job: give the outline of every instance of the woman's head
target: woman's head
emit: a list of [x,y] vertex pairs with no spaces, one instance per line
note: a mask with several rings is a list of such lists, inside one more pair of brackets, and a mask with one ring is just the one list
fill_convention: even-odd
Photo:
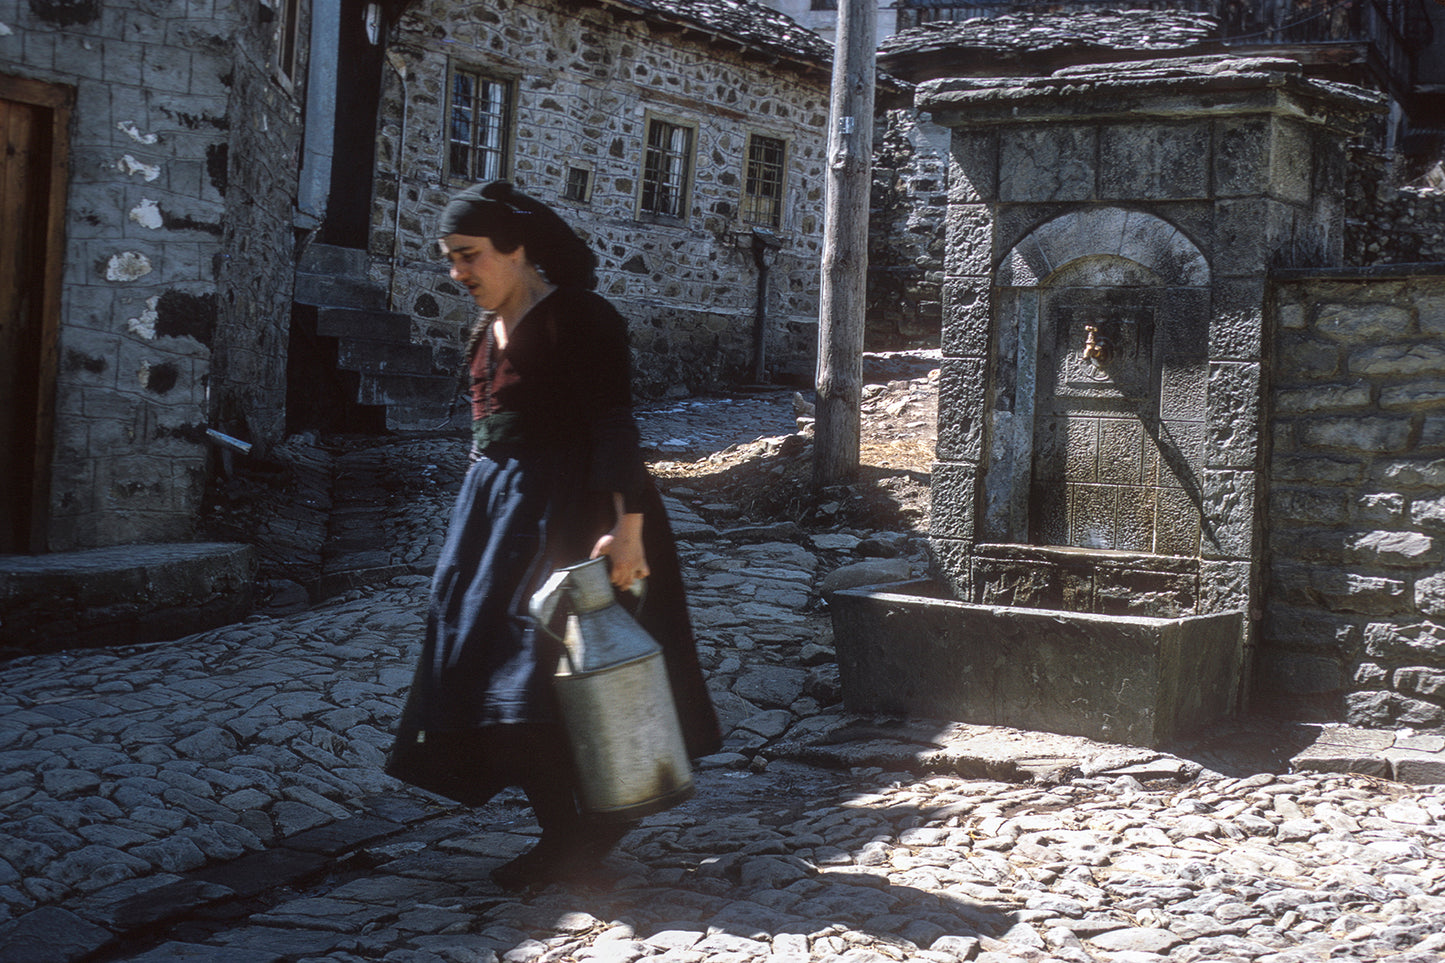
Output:
[[551,207],[514,189],[508,181],[495,181],[484,185],[476,185],[455,194],[441,215],[438,232],[440,237],[459,236],[488,239],[497,252],[509,254],[522,247],[528,261],[536,266],[550,283],[563,287],[593,288],[596,284],[596,255]]

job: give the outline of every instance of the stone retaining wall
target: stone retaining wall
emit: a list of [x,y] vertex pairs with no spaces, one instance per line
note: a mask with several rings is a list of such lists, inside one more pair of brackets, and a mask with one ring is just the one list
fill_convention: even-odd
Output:
[[1445,723],[1445,426],[1445,265],[1430,270],[1290,276],[1275,285],[1272,384],[1269,394],[1273,443],[1269,466],[1267,602],[1254,690],[1258,704],[1363,726],[1437,728]]
[[[435,248],[435,224],[448,196],[467,182],[450,179],[445,168],[449,69],[460,67],[515,82],[515,133],[510,176],[521,189],[556,207],[599,253],[599,290],[631,320],[638,390],[650,395],[747,379],[752,353],[757,277],[750,230],[737,213],[750,133],[787,141],[785,215],[775,233],[781,243],[770,268],[767,357],[776,375],[811,374],[816,337],[828,102],[827,74],[749,59],[747,52],[673,33],[655,33],[644,20],[625,20],[609,10],[549,2],[507,5],[506,14],[458,14],[454,5],[428,0],[412,5],[399,23],[392,48],[393,69],[384,78],[370,247],[374,278],[390,286],[392,307],[415,318],[414,342],[431,345],[439,358],[457,345],[475,316],[475,306],[447,276]],[[676,221],[639,215],[637,199],[649,113],[696,128],[695,166],[688,215]],[[593,174],[591,199],[576,202],[562,197],[569,167],[586,167]]]

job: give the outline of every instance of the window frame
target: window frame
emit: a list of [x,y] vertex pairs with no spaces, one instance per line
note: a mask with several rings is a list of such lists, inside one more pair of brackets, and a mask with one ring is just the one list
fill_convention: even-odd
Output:
[[[517,99],[519,87],[516,75],[452,61],[447,72],[447,83],[442,100],[441,128],[445,146],[443,153],[443,178],[445,182],[471,184],[511,177],[514,165],[515,137],[518,110]],[[476,142],[477,124],[476,106],[480,89],[483,84],[497,85],[505,92],[504,113],[497,127],[501,141],[500,146],[479,147]],[[470,77],[478,86],[474,88],[470,109],[473,113],[468,122],[468,169],[462,172],[456,168],[454,153],[460,143],[454,136],[454,112],[456,108],[456,84],[458,75]],[[479,152],[489,152],[498,158],[498,171],[477,173],[475,161]]]
[[[788,172],[791,144],[787,138],[762,130],[748,131],[743,163],[738,208],[738,219],[741,223],[761,228],[779,230],[783,229],[788,187]],[[766,199],[767,195],[748,190],[753,181],[751,170],[754,164],[753,147],[761,138],[778,144],[777,177],[777,195],[773,199],[772,219],[760,220],[750,214],[759,208],[757,201]]]
[[[637,218],[680,224],[688,221],[693,201],[698,147],[699,122],[672,115],[649,111],[644,116],[642,152],[635,207]],[[655,125],[665,125],[672,129],[686,131],[687,143],[681,156],[685,166],[676,188],[679,194],[676,213],[670,210],[659,210],[647,206],[650,180],[649,175],[651,155],[653,151],[653,131]]]
[[[592,163],[586,160],[572,159],[567,162],[566,168],[567,172],[563,182],[562,199],[571,203],[584,206],[591,204],[596,178],[596,172]],[[585,173],[586,177],[585,189],[580,197],[573,196],[571,192],[572,182],[572,175],[575,170]]]

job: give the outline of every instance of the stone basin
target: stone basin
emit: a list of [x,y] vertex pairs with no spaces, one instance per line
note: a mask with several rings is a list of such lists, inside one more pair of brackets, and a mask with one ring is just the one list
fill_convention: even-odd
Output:
[[972,604],[953,600],[938,583],[922,580],[839,590],[830,599],[845,708],[856,713],[933,718],[1081,736],[1095,740],[1154,748],[1234,713],[1242,672],[1241,612],[1162,618]]

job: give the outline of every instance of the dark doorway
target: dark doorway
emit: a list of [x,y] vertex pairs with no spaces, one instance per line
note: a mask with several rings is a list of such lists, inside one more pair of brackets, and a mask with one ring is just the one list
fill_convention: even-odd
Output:
[[326,215],[320,236],[324,243],[363,250],[367,247],[372,189],[376,129],[386,37],[386,19],[378,12],[373,21],[376,40],[374,44],[368,27],[367,8],[380,6],[363,0],[342,0],[335,105],[334,151]]
[[0,552],[41,552],[45,547],[56,368],[56,347],[63,259],[63,222],[65,206],[69,116],[74,96],[71,88],[0,75],[0,229],[0,454]]

